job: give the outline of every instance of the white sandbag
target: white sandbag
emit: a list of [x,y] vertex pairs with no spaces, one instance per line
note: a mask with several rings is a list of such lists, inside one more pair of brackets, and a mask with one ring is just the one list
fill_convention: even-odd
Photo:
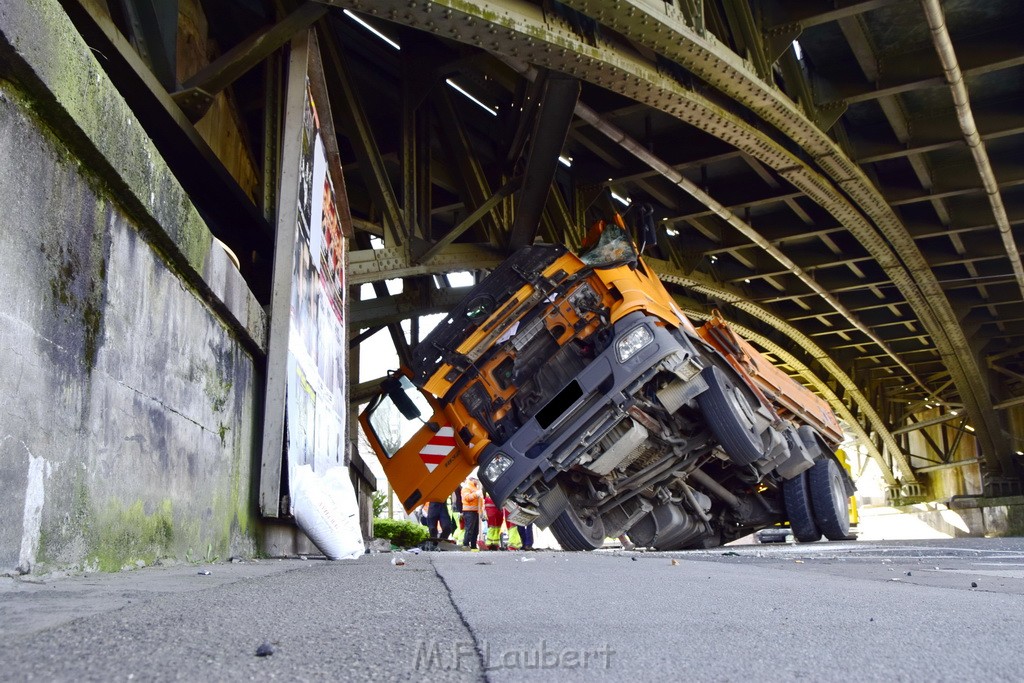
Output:
[[291,503],[292,513],[298,525],[314,544],[330,559],[354,559],[365,553],[360,529],[358,505],[354,489],[349,478],[348,468],[341,466],[332,468],[322,477],[315,473],[308,464],[295,467],[291,482]]

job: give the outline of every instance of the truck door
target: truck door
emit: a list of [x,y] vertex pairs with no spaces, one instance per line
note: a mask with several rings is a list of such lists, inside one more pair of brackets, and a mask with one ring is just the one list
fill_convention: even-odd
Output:
[[427,501],[444,501],[469,474],[475,465],[461,450],[450,422],[437,400],[431,395],[414,386],[404,372],[393,375],[383,382],[381,393],[360,416],[361,425],[383,468],[386,476],[407,512]]

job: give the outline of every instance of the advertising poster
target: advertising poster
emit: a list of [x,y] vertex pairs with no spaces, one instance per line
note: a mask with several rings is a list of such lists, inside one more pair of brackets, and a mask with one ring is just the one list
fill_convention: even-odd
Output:
[[267,517],[293,516],[297,525],[331,559],[359,557],[363,551],[357,501],[346,460],[348,438],[347,351],[346,239],[351,233],[351,222],[324,77],[314,30],[296,37],[291,43],[283,133],[267,365],[266,400],[260,478],[260,511]]
[[293,263],[288,352],[288,388],[287,395],[289,474],[293,476],[296,465],[310,465],[317,473],[344,462],[342,439],[347,429],[347,403],[345,399],[346,336],[345,329],[346,292],[344,274],[346,247],[338,210],[338,194],[328,170],[328,158],[317,103],[307,81],[303,115]]

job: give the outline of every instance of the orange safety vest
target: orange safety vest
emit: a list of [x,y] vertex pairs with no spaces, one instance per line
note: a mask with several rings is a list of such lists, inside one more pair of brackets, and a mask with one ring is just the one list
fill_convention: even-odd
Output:
[[463,512],[477,512],[482,514],[484,510],[484,504],[482,490],[479,484],[468,482],[462,487],[462,500]]

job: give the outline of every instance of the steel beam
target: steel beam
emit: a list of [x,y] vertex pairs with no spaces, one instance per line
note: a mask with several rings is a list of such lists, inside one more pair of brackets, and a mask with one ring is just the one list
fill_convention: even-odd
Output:
[[979,459],[973,458],[919,468],[918,467],[917,472],[922,473],[927,473],[975,465],[980,463]]
[[186,80],[172,97],[192,121],[198,121],[206,112],[217,94],[226,88],[241,76],[287,43],[296,33],[309,27],[326,13],[328,8],[315,2],[306,2],[282,20],[254,34],[229,50]]
[[824,12],[818,10],[818,5],[807,3],[786,3],[782,4],[789,12],[780,22],[765,29],[765,34],[770,34],[788,26],[796,24],[804,29],[836,21],[897,4],[905,0],[834,0],[831,4],[835,8]]
[[385,231],[385,246],[390,247],[399,247],[408,242],[408,231],[402,219],[401,209],[374,137],[369,118],[366,114],[344,55],[336,40],[326,41],[324,60],[331,67],[325,69],[329,88],[334,95],[333,110],[347,122],[348,133],[360,167],[365,170],[370,179],[367,185],[372,199],[383,215]]
[[[476,209],[483,205],[494,195],[482,166],[473,150],[473,146],[451,101],[448,89],[443,88],[433,91],[432,100],[438,114],[441,135],[444,140],[444,151],[448,158],[450,166],[458,170],[457,182],[459,194],[467,208]],[[496,214],[492,210],[485,213],[481,220],[484,232],[492,242],[498,243],[506,231],[500,226]]]
[[[407,367],[411,364],[412,355],[410,345],[406,338],[399,320],[393,320],[386,325],[401,364]],[[377,299],[384,299],[390,296],[386,283],[382,280],[375,280],[371,284]],[[365,250],[369,247],[370,237],[364,233],[356,235],[356,241],[358,246]],[[413,313],[409,318],[416,318]]]
[[538,228],[558,163],[558,158],[563,148],[580,91],[579,80],[553,72],[546,77],[542,97],[532,131],[524,174],[524,181],[516,205],[516,213],[508,238],[510,251],[532,244]]
[[[883,144],[853,141],[855,146],[861,148],[861,152],[854,157],[858,164],[873,163],[955,148],[966,148],[966,143],[960,130],[956,127],[944,128],[940,127],[937,121],[909,119],[908,124],[912,132],[905,144]],[[976,113],[981,140],[987,142],[1014,136],[1024,135],[1024,125],[1010,121],[1004,121],[1002,116],[991,115],[981,111]]]
[[[900,94],[913,91],[946,86],[946,81],[936,60],[934,50],[930,47],[899,56],[899,64],[904,66],[904,74],[883,77],[868,87],[860,84],[850,84],[845,87],[837,86],[839,96],[821,104],[833,104],[841,101],[849,104],[876,100],[882,97]],[[968,78],[1021,66],[1024,62],[1024,57],[1017,46],[1001,32],[998,36],[979,34],[958,41],[964,54],[962,62],[962,74]],[[911,68],[916,69],[913,75],[907,75],[906,71]],[[937,72],[941,74],[936,76],[926,75]]]
[[349,252],[348,284],[354,286],[387,279],[446,273],[465,270],[488,269],[496,267],[504,258],[501,249],[493,245],[461,244],[448,245],[431,258],[430,262],[416,263],[405,248],[364,249]]
[[552,242],[565,244],[571,249],[578,249],[581,245],[585,236],[585,224],[579,202],[574,200],[575,215],[560,191],[553,191],[548,196],[548,200],[545,215],[554,233],[552,237]]
[[372,380],[355,384],[350,387],[349,396],[350,405],[355,406],[367,402],[380,392],[380,385],[386,377],[382,377]]
[[441,238],[432,244],[420,255],[413,260],[417,263],[426,263],[440,253],[466,231],[486,215],[504,199],[521,187],[522,177],[516,177],[509,181]]
[[412,31],[406,31],[402,38],[401,147],[402,188],[403,215],[405,231],[413,245],[418,245],[431,234],[431,188],[430,125],[429,108],[425,105],[424,98],[437,80],[422,44],[426,37]]
[[746,0],[722,0],[727,22],[729,26],[733,41],[739,51],[740,55],[751,61],[755,68],[758,76],[765,81],[772,82],[771,63],[766,52],[762,34],[753,15],[750,3]]
[[173,91],[176,87],[178,0],[122,0],[139,54],[149,64],[152,71],[166,91]]
[[[382,324],[380,325],[364,329],[354,336],[350,337],[349,342],[349,349],[355,349],[364,341],[378,332],[385,326]],[[350,363],[354,364],[354,359],[350,357]],[[350,326],[350,330],[357,329],[353,326]]]
[[[931,31],[935,50],[939,57],[954,100],[957,116],[967,144],[970,149],[987,196],[1007,255],[1022,293],[1024,296],[1024,265],[1013,234],[1000,190],[1001,186],[998,181],[985,145],[978,131],[963,74],[945,23],[945,16],[938,0],[921,0]],[[1003,465],[1004,470],[1012,470],[1012,464],[1007,460]]]
[[449,311],[467,294],[468,287],[438,289],[430,288],[426,291],[404,291],[398,295],[386,296],[368,300],[353,301],[351,305],[349,323],[353,329],[368,328],[377,328],[420,316]]
[[269,336],[264,393],[264,411],[259,480],[259,509],[264,516],[276,518],[289,511],[281,509],[282,495],[282,468],[286,468],[286,417],[290,323],[289,309],[292,295],[294,250],[299,217],[299,194],[304,112],[307,100],[307,80],[315,47],[311,48],[308,32],[299,35],[292,42],[289,58],[289,73],[284,101],[284,129],[282,137],[280,200],[277,215],[272,295],[270,302]]

